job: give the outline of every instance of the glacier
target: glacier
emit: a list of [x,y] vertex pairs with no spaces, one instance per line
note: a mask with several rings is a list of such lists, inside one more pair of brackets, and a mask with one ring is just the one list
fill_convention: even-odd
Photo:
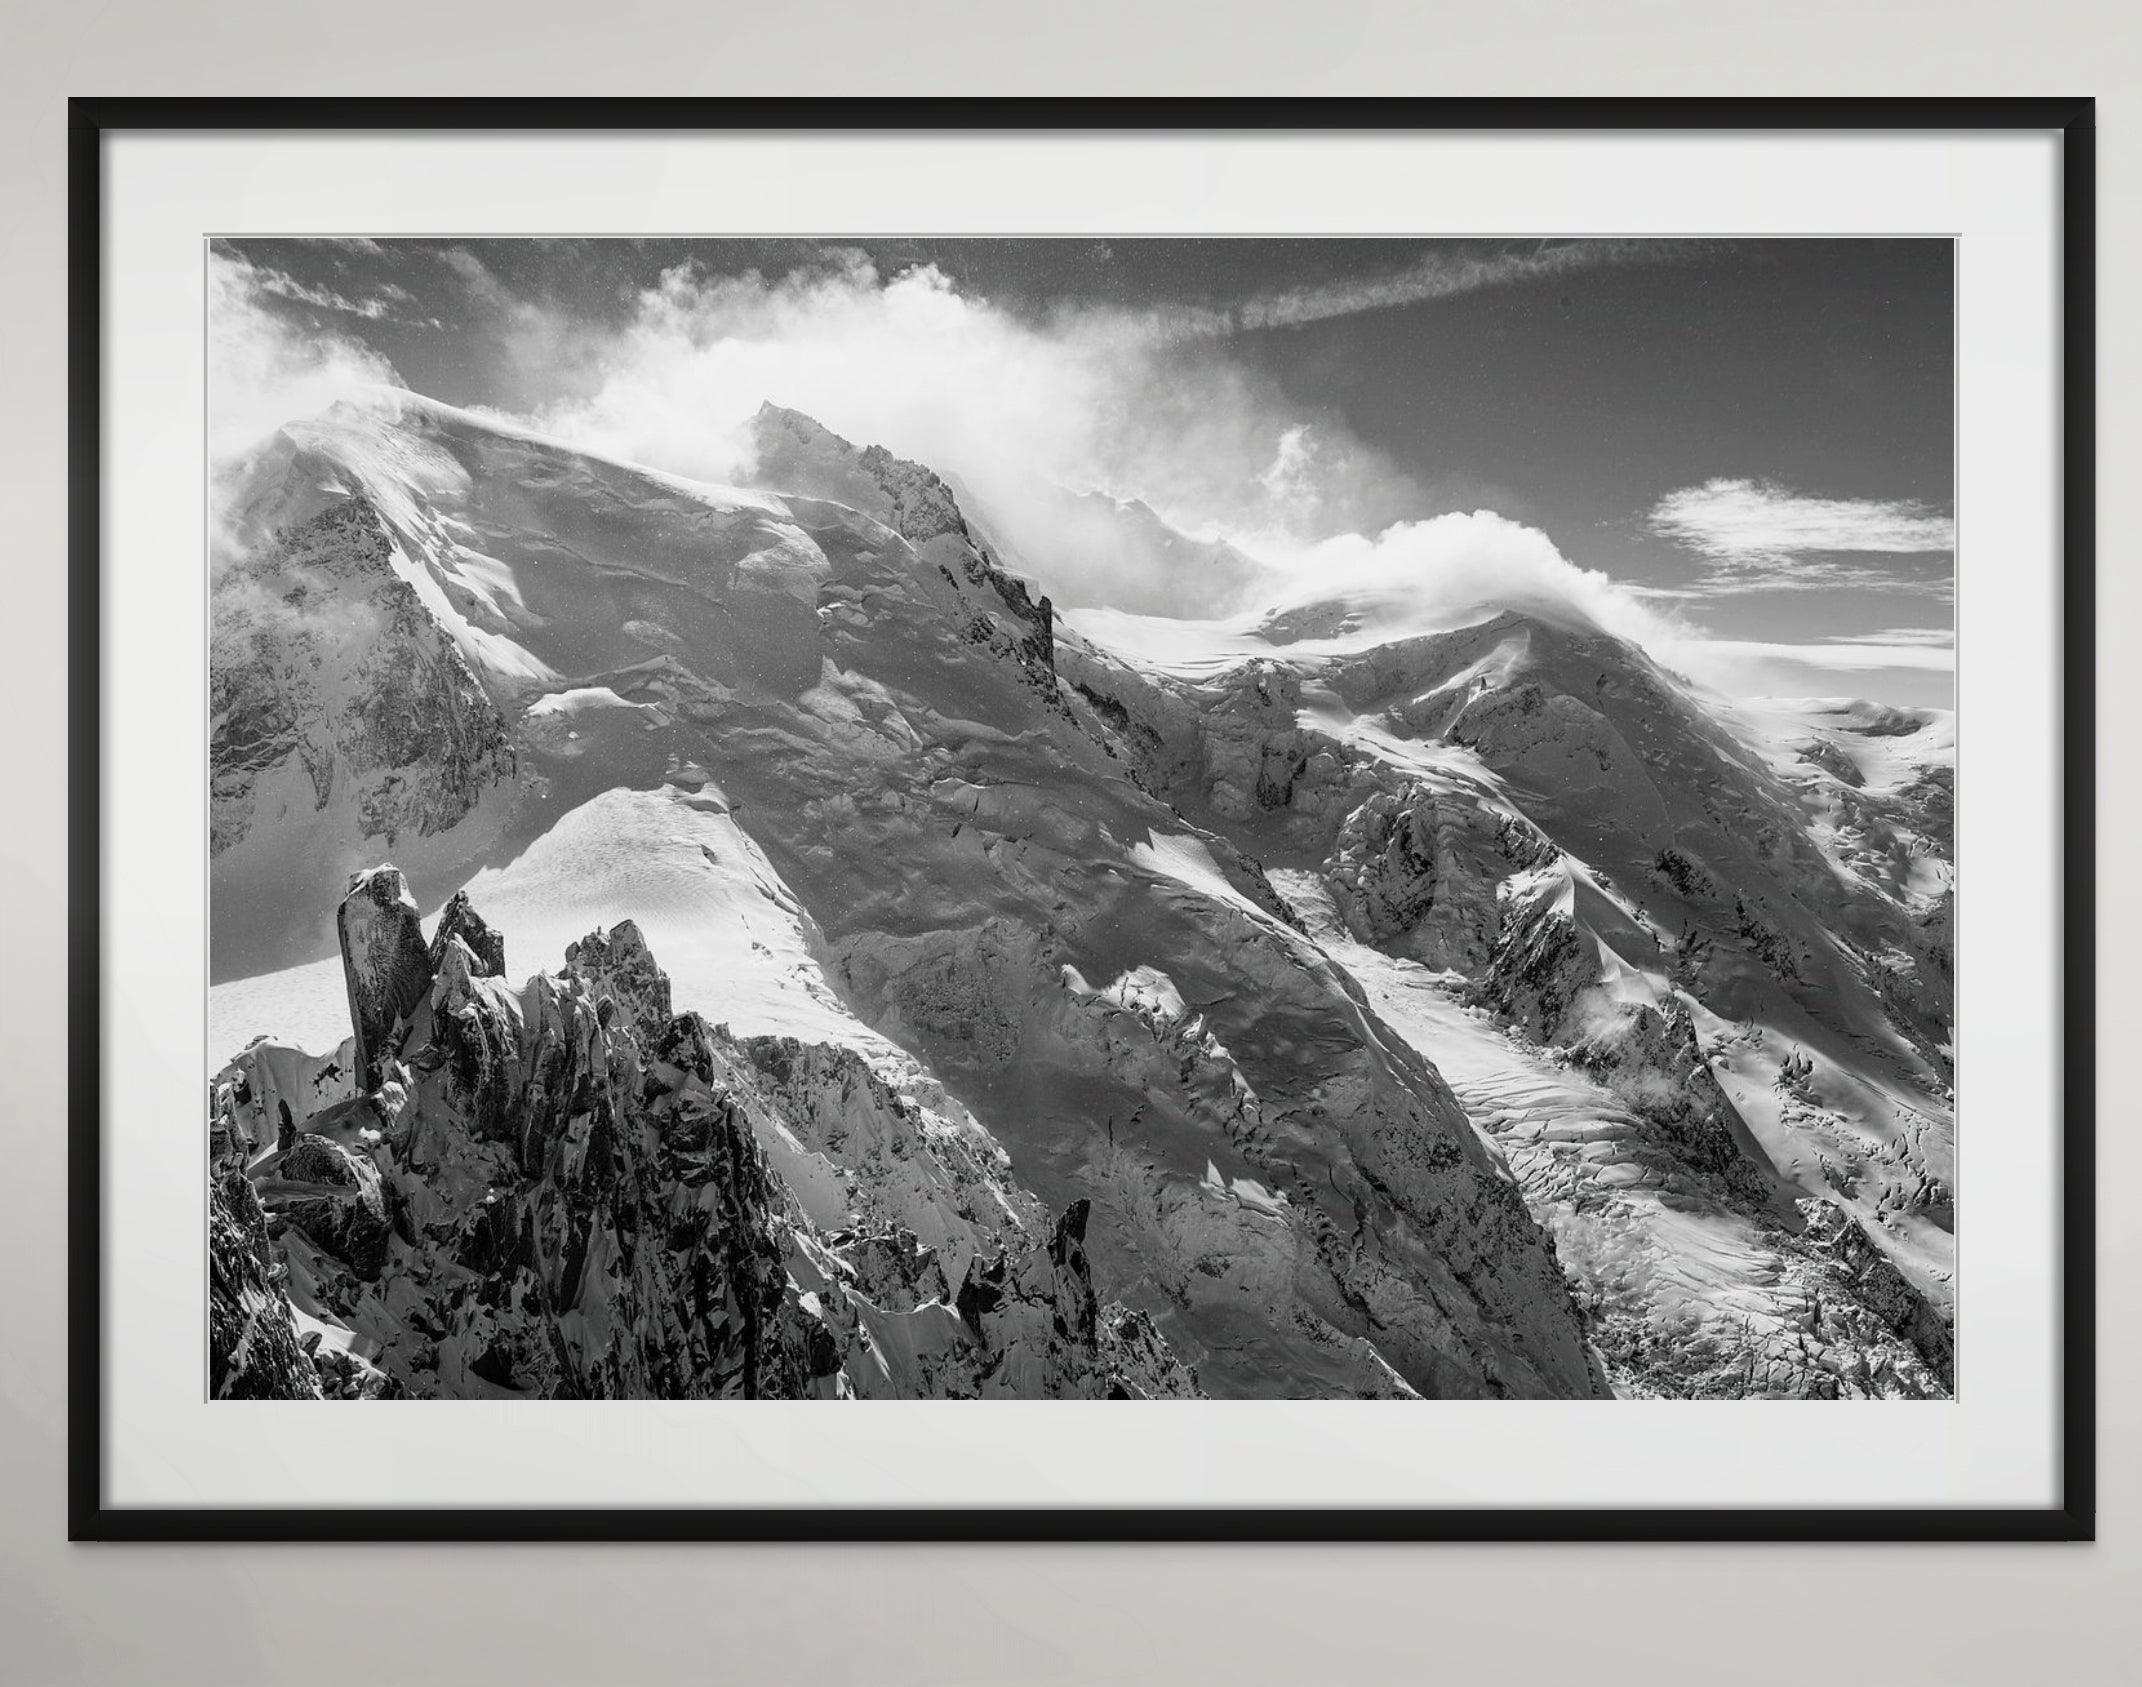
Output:
[[[333,1397],[1943,1398],[1954,1390],[1953,718],[1841,699],[1724,700],[1599,627],[1521,603],[1434,626],[1342,581],[1218,621],[1055,606],[951,480],[768,405],[754,485],[701,485],[396,390],[287,427],[218,473],[219,553],[212,600],[211,1374],[218,1394]],[[1067,533],[1115,519],[1150,551],[1153,512],[1089,499]],[[1246,579],[1250,565],[1182,540],[1176,549]]]

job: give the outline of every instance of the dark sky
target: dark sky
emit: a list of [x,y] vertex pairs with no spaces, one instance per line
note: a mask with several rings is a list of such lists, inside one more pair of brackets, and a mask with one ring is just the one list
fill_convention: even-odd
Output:
[[[1544,527],[1572,559],[1615,575],[1673,586],[1698,577],[1702,565],[1659,541],[1642,519],[1660,496],[1721,477],[1754,478],[1830,499],[1903,500],[1952,509],[1952,255],[1947,241],[1765,240],[1713,245],[1688,260],[1612,265],[1505,283],[1413,304],[1231,336],[1231,354],[1268,372],[1306,409],[1332,411],[1428,483],[1486,491],[1493,508]],[[1089,243],[920,242],[911,250],[993,296],[1041,300],[1073,293],[1111,304],[1225,303],[1240,293],[1245,267],[1263,289],[1341,283],[1403,270],[1418,242],[1239,242],[1115,241],[1098,254]],[[1873,595],[1895,614],[1882,625],[1947,624],[1946,606],[1927,603],[1918,582],[1951,567],[1946,554],[1929,553],[1901,570],[1914,589]],[[1795,603],[1789,635],[1864,629],[1870,604]],[[1775,634],[1778,605],[1770,602],[1720,630]]]
[[[1275,390],[1304,420],[1340,426],[1381,453],[1421,489],[1426,508],[1378,511],[1380,518],[1486,506],[1543,528],[1570,560],[1645,589],[1725,638],[1795,642],[1908,628],[1929,646],[1951,622],[1946,518],[1952,510],[1952,252],[1946,240],[1540,241],[1121,239],[856,239],[882,279],[931,264],[961,292],[1039,326],[1084,309],[1219,322],[1169,353],[1190,363],[1221,356]],[[222,248],[278,283],[262,302],[297,325],[355,340],[386,357],[409,385],[447,401],[528,413],[598,377],[563,349],[552,367],[498,355],[500,322],[531,309],[596,330],[623,328],[665,270],[689,262],[705,275],[781,275],[825,262],[825,241],[237,242]],[[1660,524],[1661,501],[1725,480],[1753,489],[1732,497],[1696,496],[1684,525]],[[1893,531],[1899,523],[1931,535],[1918,551]],[[1774,546],[1755,529],[1776,518],[1789,530]]]

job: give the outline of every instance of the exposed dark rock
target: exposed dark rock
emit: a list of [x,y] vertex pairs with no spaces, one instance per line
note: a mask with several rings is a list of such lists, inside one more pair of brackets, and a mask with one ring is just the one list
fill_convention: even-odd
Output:
[[212,851],[219,854],[242,841],[254,825],[257,783],[286,765],[302,769],[318,810],[339,798],[349,804],[361,835],[394,841],[403,831],[427,837],[454,826],[474,808],[484,790],[518,772],[507,726],[458,649],[393,565],[393,539],[370,500],[350,495],[277,532],[268,544],[218,573],[212,600],[211,721]]
[[433,973],[437,971],[448,943],[458,938],[468,948],[479,975],[501,977],[505,976],[505,950],[503,934],[492,930],[475,911],[464,891],[455,891],[442,910],[428,950],[429,968]]
[[1507,910],[1503,932],[1476,987],[1478,997],[1536,1041],[1548,1045],[1564,1042],[1581,1023],[1582,999],[1598,985],[1598,955],[1579,933],[1574,922],[1546,901]]
[[1057,1220],[1045,1244],[972,1264],[954,1300],[960,1319],[975,1340],[971,1389],[981,1396],[1104,1398],[1188,1397],[1198,1393],[1196,1378],[1169,1350],[1149,1318],[1115,1306],[1103,1308],[1096,1293],[1084,1242],[1092,1203],[1083,1199],[1072,1202]]
[[326,1254],[348,1266],[361,1280],[376,1280],[386,1262],[392,1234],[378,1168],[368,1156],[354,1154],[323,1135],[305,1134],[280,1156],[265,1176],[276,1215],[288,1227],[300,1229]]
[[[667,1022],[655,1033],[672,1061],[650,1062],[638,1024],[618,1014],[605,1024],[586,978],[538,975],[517,995],[470,966],[466,947],[453,944],[433,985],[426,1036],[405,1051],[414,1080],[386,1153],[388,1185],[407,1214],[412,1248],[377,1291],[357,1280],[329,1285],[338,1315],[380,1342],[380,1364],[413,1394],[504,1392],[548,1397],[794,1395],[810,1392],[808,1316],[787,1296],[780,1196],[746,1123],[707,1078],[706,1027],[690,1015]],[[642,1003],[668,994],[635,934],[609,933],[574,946],[582,963],[624,957],[637,963]]]
[[[940,1257],[898,1224],[820,1239],[770,1167],[734,1086],[832,1116],[797,1125],[806,1140],[887,1127],[920,1155],[922,1120],[849,1052],[768,1038],[749,1052],[695,1014],[672,1014],[669,981],[630,922],[576,941],[562,970],[511,989],[495,969],[499,941],[464,899],[450,907],[428,952],[392,869],[362,875],[343,906],[352,996],[375,1084],[324,1109],[275,1156],[227,1195],[255,1228],[224,1220],[231,1305],[269,1314],[271,1369],[236,1386],[309,1390],[335,1398],[466,1396],[715,1398],[885,1393],[1147,1395],[1196,1391],[1156,1330],[1120,1314],[1103,1321],[1083,1249],[1084,1203],[1065,1216],[1048,1240],[964,1269],[961,1306],[975,1311],[965,1334]],[[282,1251],[300,1259],[309,1311],[357,1333],[355,1354],[298,1347],[285,1301],[252,1291]],[[225,1083],[217,1104],[236,1120],[235,1088]]]
[[1845,1211],[1827,1202],[1803,1201],[1798,1205],[1807,1219],[1803,1240],[1816,1257],[1825,1263],[1843,1288],[1893,1333],[1911,1343],[1947,1390],[1954,1389],[1955,1338],[1949,1325]]
[[584,981],[598,998],[608,996],[626,1007],[632,1023],[645,1037],[659,1037],[672,1018],[670,982],[653,958],[636,923],[627,919],[606,932],[598,931],[576,941],[566,949],[566,970]]
[[1554,858],[1557,849],[1534,827],[1456,794],[1419,787],[1373,795],[1347,815],[1324,872],[1342,916],[1360,940],[1440,969],[1478,970],[1494,949],[1500,929],[1497,889],[1512,873]]
[[[242,1056],[218,1079],[213,1163],[255,1175],[328,1393],[390,1381],[419,1393],[802,1392],[873,1395],[1150,1391],[1125,1353],[1179,1342],[1217,1392],[1585,1393],[1595,1341],[1637,1393],[1935,1394],[1938,1381],[1877,1310],[1890,1285],[1781,1207],[1787,1183],[1828,1181],[1866,1242],[1941,1305],[1954,1198],[1945,722],[1847,704],[1759,716],[1699,695],[1622,642],[1565,617],[1511,612],[1445,632],[1382,638],[1377,603],[1348,591],[1268,619],[1257,660],[1180,672],[1094,647],[1000,561],[987,509],[922,467],[768,411],[755,473],[779,498],[721,500],[409,400],[400,420],[356,428],[442,470],[428,481],[373,451],[307,446],[242,531],[278,530],[285,552],[218,597],[218,663],[242,669],[218,695],[217,857],[240,891],[310,899],[299,877],[373,829],[458,823],[501,766],[448,647],[488,661],[508,638],[577,687],[612,686],[634,714],[551,712],[536,752],[562,800],[599,776],[637,799],[666,767],[701,814],[742,813],[844,1007],[907,1053],[732,1037],[674,1009],[665,980],[629,924],[576,943],[558,974],[509,985],[500,939],[457,897],[415,965],[349,967],[356,1053],[330,1068],[283,1049]],[[1061,1199],[1091,1193],[1093,1259],[1160,1323],[1102,1304],[1082,1254],[1009,1167]],[[422,851],[445,883],[547,813],[548,794]],[[460,570],[469,533],[527,588],[517,603]],[[329,650],[309,627],[352,608],[384,632]],[[318,931],[321,907],[262,894],[247,916]],[[407,611],[428,574],[456,606],[455,631]],[[506,660],[490,680],[519,732],[530,689]]]
[[209,1246],[209,1391],[214,1399],[295,1399],[320,1397],[320,1387],[313,1365],[301,1346],[263,1209],[249,1181],[238,1171],[210,1179]]
[[1717,1176],[1737,1200],[1759,1209],[1768,1199],[1768,1186],[1734,1134],[1734,1110],[1700,1052],[1688,1009],[1676,1003],[1665,1011],[1641,1003],[1597,1016],[1588,1031],[1569,1046],[1571,1060],[1639,1116],[1658,1128],[1680,1163],[1695,1171]]
[[1863,788],[1866,780],[1857,763],[1835,746],[1824,740],[1815,740],[1801,750],[1802,760],[1820,769],[1854,790]]
[[432,961],[421,931],[418,911],[399,870],[390,865],[355,874],[337,912],[337,928],[356,1043],[357,1087],[362,1090],[376,1089],[398,1025],[422,1002],[432,978]]

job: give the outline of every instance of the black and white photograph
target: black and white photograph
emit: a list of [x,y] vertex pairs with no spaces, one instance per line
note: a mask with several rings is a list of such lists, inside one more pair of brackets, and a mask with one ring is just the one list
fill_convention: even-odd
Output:
[[0,1334],[0,1687],[871,1682],[876,1687],[1452,1682],[1742,1687],[2108,1685],[2134,1673],[2142,1360],[2120,1323],[2142,1287],[2142,1132],[2124,1128],[2142,784],[2122,774],[2142,723],[2142,569],[2099,568],[2100,464],[2142,451],[2142,331],[2098,289],[2142,262],[2139,26],[2072,4],[1732,17],[1686,0],[1614,8],[1043,7],[373,6],[108,5],[29,8],[0,57],[11,645]]
[[1957,1395],[1958,1235],[1957,905],[2001,885],[1956,877],[1956,244],[1946,237],[1119,237],[422,238],[368,232],[207,242],[208,970],[203,1041],[207,1395],[214,1400],[1948,1401]]

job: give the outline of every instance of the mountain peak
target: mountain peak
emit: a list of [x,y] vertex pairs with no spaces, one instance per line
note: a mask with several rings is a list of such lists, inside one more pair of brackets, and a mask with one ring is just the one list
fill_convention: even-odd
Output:
[[768,401],[762,403],[752,420],[753,429],[782,428],[808,441],[824,440],[851,454],[856,450],[850,443],[806,413]]
[[885,523],[915,545],[946,534],[969,538],[968,524],[949,485],[927,466],[900,457],[881,445],[859,447],[806,414],[768,402],[754,415],[751,431],[757,457],[757,480],[770,489],[842,503]]
[[[1458,532],[1456,580],[1330,558],[1284,573],[1175,531],[1146,504],[991,478],[979,501],[949,477],[770,402],[752,419],[760,493],[693,482],[411,397],[301,423],[218,510],[273,530],[224,568],[215,603],[215,954],[240,1031],[296,1034],[296,974],[331,990],[334,1055],[255,1041],[218,1078],[218,1171],[258,1177],[218,1195],[230,1296],[215,1327],[228,1390],[309,1389],[301,1327],[355,1330],[368,1361],[317,1359],[318,1385],[476,1395],[1156,1391],[1124,1372],[1235,1395],[1945,1394],[1954,1212],[1950,726],[1852,711],[1728,716],[1581,613]],[[1047,579],[1107,600],[1062,643],[1006,532]],[[273,1229],[294,1261],[291,1315],[230,1251]],[[564,970],[509,981],[500,932]],[[348,869],[361,875],[336,931],[313,938]],[[729,1215],[719,1233],[686,1222],[708,1188]],[[383,1212],[423,1218],[380,1250]],[[1138,600],[1201,619],[1126,614]]]

